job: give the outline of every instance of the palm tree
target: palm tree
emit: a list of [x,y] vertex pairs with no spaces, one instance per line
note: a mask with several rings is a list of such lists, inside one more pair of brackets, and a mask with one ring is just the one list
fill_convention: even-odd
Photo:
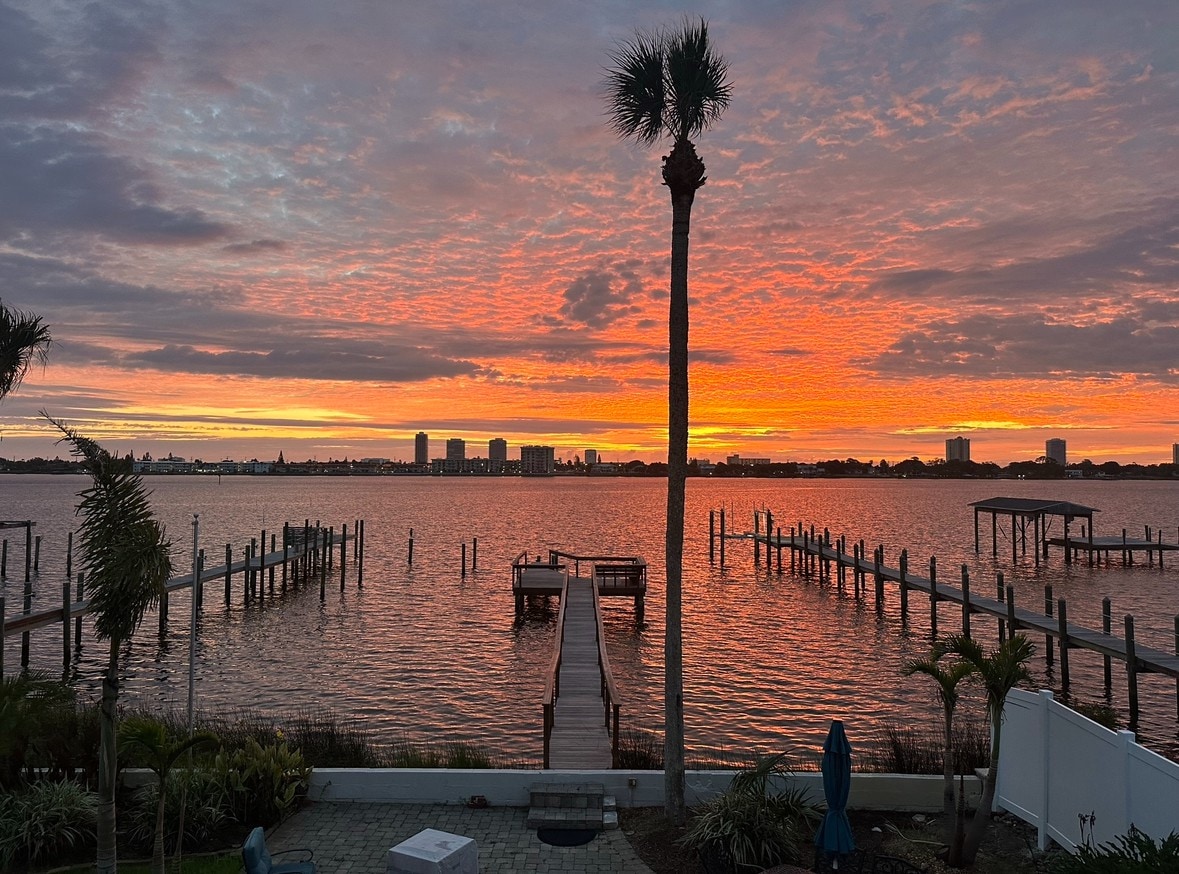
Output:
[[91,487],[81,492],[77,513],[82,518],[79,537],[96,637],[109,642],[108,665],[103,679],[100,715],[99,796],[97,874],[108,874],[117,870],[115,831],[115,788],[117,773],[116,710],[119,686],[119,657],[121,648],[130,641],[147,611],[156,605],[172,568],[164,529],[154,518],[141,479],[131,472],[126,461],[114,458],[97,444],[58,421],[46,416],[63,434],[91,478]]
[[666,563],[665,678],[665,808],[670,819],[679,825],[685,821],[682,649],[682,578],[684,513],[688,436],[688,248],[691,210],[695,193],[706,182],[705,168],[691,141],[718,120],[730,101],[731,86],[727,80],[728,65],[710,44],[706,21],[697,24],[686,19],[678,30],[638,34],[611,54],[605,85],[610,125],[619,136],[650,146],[667,137],[673,144],[671,153],[663,158],[662,178],[671,193],[672,213],[669,324],[668,482],[665,549]]
[[943,811],[952,834],[956,806],[954,786],[955,772],[953,742],[953,717],[960,695],[958,687],[962,680],[974,672],[973,664],[963,660],[956,661],[947,669],[939,663],[936,650],[927,658],[910,660],[903,665],[902,672],[905,676],[924,673],[936,682],[935,694],[943,707],[944,727],[943,772],[944,779],[943,800]]
[[[155,832],[151,868],[152,874],[165,874],[165,811],[166,785],[169,773],[183,755],[199,747],[213,747],[219,745],[219,739],[211,733],[201,731],[180,739],[171,737],[167,727],[160,721],[142,715],[129,717],[119,727],[118,736],[121,743],[140,752],[148,767],[157,778],[157,799]],[[178,835],[178,846],[183,835]]]
[[34,360],[46,363],[51,340],[49,327],[43,324],[41,317],[5,307],[0,300],[0,401],[19,386]]
[[1030,681],[1032,676],[1027,663],[1034,653],[1035,646],[1024,634],[1014,634],[988,655],[977,642],[965,635],[956,635],[934,645],[935,660],[951,653],[971,666],[973,675],[981,682],[985,694],[987,714],[990,720],[992,738],[988,771],[983,786],[982,796],[962,843],[960,857],[954,858],[953,847],[946,863],[954,867],[968,867],[973,864],[989,823],[996,789],[1001,745],[1001,731],[1006,695],[1020,683]]

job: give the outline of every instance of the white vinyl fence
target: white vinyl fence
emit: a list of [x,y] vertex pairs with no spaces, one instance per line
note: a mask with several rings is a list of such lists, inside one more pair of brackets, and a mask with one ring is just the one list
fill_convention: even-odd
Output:
[[1094,816],[1090,833],[1093,845],[1103,843],[1127,832],[1131,824],[1158,840],[1179,829],[1179,765],[1135,743],[1133,731],[1111,731],[1055,701],[1050,690],[1033,693],[1015,689],[1006,697],[996,804],[1038,828],[1040,849],[1046,849],[1048,838],[1073,851],[1083,840],[1079,816]]

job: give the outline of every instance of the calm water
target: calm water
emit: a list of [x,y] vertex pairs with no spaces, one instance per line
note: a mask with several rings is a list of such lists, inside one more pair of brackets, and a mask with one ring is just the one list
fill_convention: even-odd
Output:
[[[276,713],[321,706],[359,718],[388,740],[437,736],[469,740],[539,758],[540,700],[554,632],[553,615],[540,612],[514,625],[509,563],[522,549],[644,555],[652,564],[646,626],[637,629],[628,600],[605,601],[610,654],[625,701],[625,725],[654,729],[661,727],[663,580],[662,545],[665,481],[606,479],[312,478],[156,478],[148,480],[157,514],[168,526],[179,568],[191,567],[192,513],[201,514],[201,544],[217,565],[228,541],[238,557],[251,536],[311,517],[336,526],[363,518],[366,524],[365,587],[358,592],[351,569],[344,593],[336,581],[321,604],[316,585],[261,606],[242,607],[238,579],[233,607],[225,609],[219,585],[209,585],[197,642],[197,706],[209,711],[246,703]],[[688,482],[684,620],[687,739],[691,749],[760,750],[819,747],[831,718],[844,718],[854,740],[867,741],[882,723],[941,724],[929,685],[899,676],[901,663],[929,649],[928,601],[915,596],[908,625],[902,624],[894,591],[884,612],[826,588],[754,567],[749,543],[730,542],[726,569],[708,563],[708,510],[725,506],[732,530],[750,530],[754,508],[770,508],[784,527],[798,520],[886,547],[889,565],[907,547],[914,572],[924,573],[930,554],[938,557],[940,580],[955,582],[960,564],[969,564],[974,591],[991,595],[996,571],[1003,571],[1022,605],[1042,604],[1044,584],[1069,601],[1069,620],[1100,628],[1100,599],[1111,597],[1116,627],[1125,613],[1134,613],[1139,640],[1172,652],[1179,601],[1179,556],[1165,567],[1066,567],[1057,553],[1037,570],[1029,556],[1013,568],[1009,542],[1002,531],[998,559],[974,556],[972,501],[1001,495],[1070,500],[1098,508],[1097,534],[1161,527],[1172,543],[1179,528],[1179,483],[856,480],[694,480]],[[33,519],[43,540],[39,595],[49,605],[60,597],[66,540],[83,477],[0,476],[0,519]],[[169,633],[160,641],[154,616],[148,618],[128,660],[127,697],[162,703],[186,701],[189,650],[187,593],[173,597]],[[1163,752],[1179,751],[1174,681],[1141,676],[1142,740]],[[1074,693],[1090,701],[1103,700],[1101,659],[1077,650],[1070,653]],[[3,584],[11,613],[23,586],[23,532],[10,532],[9,579]],[[49,629],[33,634],[34,666],[60,671],[60,634]],[[102,652],[87,629],[77,684],[96,695]],[[478,537],[478,570],[461,578],[460,545]],[[941,605],[940,631],[957,628],[961,608]],[[1125,713],[1124,673],[1115,668],[1112,702]],[[975,617],[974,635],[994,643],[994,624]],[[19,639],[9,639],[4,654],[9,671],[19,662]],[[1055,687],[1056,678],[1036,659],[1039,686]],[[406,562],[409,529],[416,538],[413,567]],[[984,552],[989,552],[989,521],[986,517]]]

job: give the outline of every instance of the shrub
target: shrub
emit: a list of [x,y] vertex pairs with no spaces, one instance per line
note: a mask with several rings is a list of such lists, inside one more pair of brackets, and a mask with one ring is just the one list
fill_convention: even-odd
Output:
[[232,808],[237,821],[246,824],[272,825],[292,813],[306,793],[311,770],[305,763],[300,753],[281,742],[264,746],[249,737],[243,747],[231,753],[223,753],[217,756],[214,769],[229,790]]
[[[894,725],[884,727],[876,745],[869,752],[864,763],[866,769],[882,773],[913,774],[943,774],[942,758],[944,741],[940,732]],[[986,768],[989,764],[990,738],[983,725],[971,722],[960,722],[954,726],[954,759],[958,773],[971,774],[977,768]]]
[[[184,806],[184,832],[183,847],[204,846],[233,816],[229,793],[222,777],[212,770],[175,768],[170,771],[166,780],[164,816],[165,852],[170,854],[176,852],[176,839],[180,826],[180,812],[182,801]],[[126,828],[128,841],[138,850],[146,853],[151,851],[155,835],[157,810],[158,784],[153,782],[135,791],[125,817],[119,820]]]
[[1077,854],[1060,857],[1051,868],[1053,874],[1156,874],[1171,874],[1179,870],[1179,833],[1173,832],[1164,840],[1157,842],[1148,835],[1131,825],[1129,832],[1095,848],[1083,844]]
[[790,772],[785,765],[787,753],[761,758],[752,768],[738,772],[728,790],[696,810],[681,841],[688,848],[694,850],[707,866],[730,871],[751,872],[786,864],[798,864],[804,860],[813,822],[818,819],[818,811],[802,790],[787,789],[771,792],[771,780],[788,776]]
[[18,862],[34,864],[50,859],[71,848],[94,840],[97,815],[97,796],[73,781],[41,781],[28,785],[18,792],[0,794],[0,870],[12,870]]

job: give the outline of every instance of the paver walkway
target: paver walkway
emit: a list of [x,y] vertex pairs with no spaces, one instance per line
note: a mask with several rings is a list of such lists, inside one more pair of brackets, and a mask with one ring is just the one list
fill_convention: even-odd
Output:
[[620,829],[604,831],[588,844],[578,847],[556,847],[542,843],[526,824],[527,808],[499,807],[473,809],[458,805],[419,805],[358,802],[316,802],[305,807],[266,838],[271,853],[285,849],[311,848],[321,874],[385,874],[387,850],[427,827],[472,838],[477,842],[481,874],[543,874],[554,871],[575,874],[651,874],[651,870],[639,858]]

